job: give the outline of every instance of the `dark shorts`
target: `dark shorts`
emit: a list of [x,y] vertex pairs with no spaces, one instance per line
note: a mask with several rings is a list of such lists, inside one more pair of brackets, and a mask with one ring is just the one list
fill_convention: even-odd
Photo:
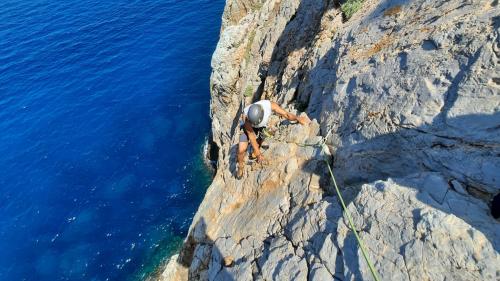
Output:
[[[243,126],[240,126],[240,133],[239,142],[248,142],[249,140],[247,133],[244,129]],[[265,127],[260,127],[262,128],[253,128],[257,138],[258,139],[264,140],[265,138],[263,131]]]

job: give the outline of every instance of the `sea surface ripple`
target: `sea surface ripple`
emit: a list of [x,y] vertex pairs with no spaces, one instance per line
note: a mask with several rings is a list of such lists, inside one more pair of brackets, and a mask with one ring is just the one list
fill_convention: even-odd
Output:
[[0,247],[0,280],[135,280],[152,270],[161,260],[179,245],[211,179],[201,160],[201,147],[209,131],[209,91],[210,57],[217,43],[224,1],[126,0],[100,1],[94,0],[31,1],[3,0],[0,4]]

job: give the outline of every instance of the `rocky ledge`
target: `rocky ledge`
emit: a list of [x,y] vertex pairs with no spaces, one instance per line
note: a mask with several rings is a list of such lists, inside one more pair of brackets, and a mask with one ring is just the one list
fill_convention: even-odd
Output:
[[[357,229],[382,280],[500,280],[500,222],[492,216],[493,202],[500,190],[500,11],[498,1],[420,0],[366,0],[350,19],[342,11],[347,1],[311,0],[227,0],[220,40],[212,60],[211,95],[212,130],[214,145],[218,147],[217,173],[194,219],[181,252],[170,259],[158,280],[372,280],[371,275],[334,190],[326,165],[331,165]],[[275,117],[272,121],[273,136],[268,140],[264,155],[270,161],[264,165],[248,162],[243,180],[235,180],[235,152],[238,136],[238,119],[243,105],[263,98],[273,100],[292,112],[305,112],[314,121],[307,126],[288,123]],[[327,150],[314,145],[326,137]]]

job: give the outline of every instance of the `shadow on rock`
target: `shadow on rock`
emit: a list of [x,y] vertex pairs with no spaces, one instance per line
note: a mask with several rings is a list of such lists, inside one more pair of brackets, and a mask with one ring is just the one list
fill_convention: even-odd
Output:
[[235,261],[231,254],[223,254],[219,249],[216,242],[211,239],[207,234],[207,226],[204,218],[201,218],[195,223],[184,243],[179,255],[174,256],[167,265],[159,280],[212,280],[235,281],[235,274],[230,271],[244,261]]
[[[359,131],[352,133],[352,137],[357,140],[355,144],[337,147],[333,157],[333,170],[347,206],[357,197],[362,184],[384,180],[391,178],[397,184],[417,190],[416,198],[426,205],[448,214],[453,214],[485,235],[496,250],[500,252],[500,238],[496,233],[499,222],[493,219],[491,213],[498,208],[498,202],[493,200],[500,189],[498,174],[500,170],[500,146],[498,145],[499,133],[496,126],[500,120],[500,113],[493,114],[476,114],[447,119],[447,124],[454,124],[457,128],[449,128],[445,131],[431,126],[424,126],[420,128],[408,128],[402,127],[391,133],[382,135],[369,139],[363,139],[363,132]],[[320,165],[314,160],[303,166],[302,170],[317,176],[326,195],[336,195],[326,165]],[[419,173],[429,173],[419,179]],[[418,214],[414,213],[414,219],[418,220]],[[369,128],[370,124],[364,124]]]

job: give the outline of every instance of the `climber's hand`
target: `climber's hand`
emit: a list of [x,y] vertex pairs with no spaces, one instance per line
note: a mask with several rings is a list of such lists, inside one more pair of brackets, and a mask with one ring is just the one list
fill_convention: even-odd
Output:
[[310,123],[311,122],[309,118],[305,115],[303,116],[297,116],[297,120],[299,124],[300,123],[302,125],[306,125]]
[[264,163],[265,161],[265,159],[262,154],[259,154],[256,158],[257,162],[260,163]]

